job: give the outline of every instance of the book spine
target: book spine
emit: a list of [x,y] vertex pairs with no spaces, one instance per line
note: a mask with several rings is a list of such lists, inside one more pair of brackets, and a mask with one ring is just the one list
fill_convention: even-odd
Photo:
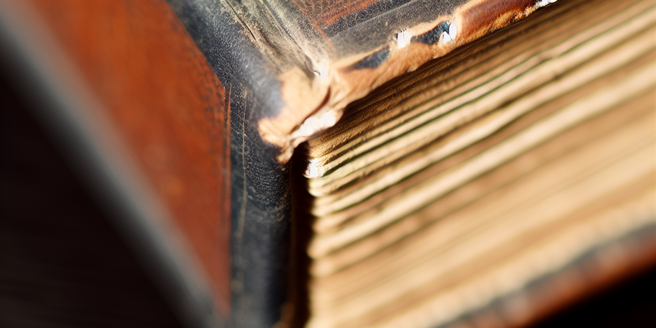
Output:
[[226,1],[186,0],[169,0],[170,4],[226,89],[226,107],[230,124],[231,228],[230,237],[231,273],[231,307],[230,324],[236,327],[271,327],[280,320],[282,306],[287,298],[287,267],[290,242],[290,225],[291,201],[289,164],[282,164],[275,160],[281,149],[262,140],[258,131],[258,122],[263,118],[277,115],[284,103],[280,95],[280,83],[276,78],[276,66],[271,62],[253,34],[258,32],[248,28],[233,7]]

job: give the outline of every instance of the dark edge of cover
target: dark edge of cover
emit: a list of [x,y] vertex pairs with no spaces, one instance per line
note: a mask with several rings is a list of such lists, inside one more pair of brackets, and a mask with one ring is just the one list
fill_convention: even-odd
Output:
[[250,32],[238,21],[238,16],[225,2],[208,0],[193,1],[185,0],[168,0],[172,7],[213,68],[229,96],[231,143],[230,159],[231,173],[231,229],[230,252],[232,261],[231,308],[230,325],[234,327],[272,327],[280,320],[282,307],[287,298],[287,267],[290,238],[290,221],[291,205],[289,164],[280,164],[275,158],[279,148],[265,142],[260,138],[257,122],[264,117],[276,114],[283,105],[279,94],[280,82],[276,80],[272,67],[249,39]]

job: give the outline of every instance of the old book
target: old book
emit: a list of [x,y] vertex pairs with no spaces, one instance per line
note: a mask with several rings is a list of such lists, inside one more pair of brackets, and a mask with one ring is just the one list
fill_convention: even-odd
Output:
[[[299,218],[299,225],[306,223],[308,266],[308,323],[309,327],[488,326],[525,326],[574,293],[581,292],[615,270],[620,263],[653,256],[654,220],[654,82],[655,62],[652,2],[579,1],[567,1],[541,10],[522,21],[478,40],[385,84],[345,108],[341,120],[331,128],[311,138],[303,148],[306,164],[306,215]],[[438,42],[447,45],[458,37],[444,28]]]
[[522,1],[474,0],[354,1],[350,2],[190,0],[151,1],[33,1],[1,3],[2,44],[9,50],[1,60],[11,80],[41,97],[32,100],[33,115],[54,136],[84,183],[144,264],[145,269],[181,320],[191,326],[266,327],[270,326],[349,327],[525,326],[604,286],[655,263],[656,220],[654,192],[656,65],[656,2],[596,0]]

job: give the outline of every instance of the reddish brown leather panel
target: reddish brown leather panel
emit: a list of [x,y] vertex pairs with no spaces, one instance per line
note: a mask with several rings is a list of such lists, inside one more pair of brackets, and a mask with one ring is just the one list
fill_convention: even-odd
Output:
[[173,217],[175,222],[202,263],[206,276],[211,283],[218,309],[226,315],[230,310],[230,265],[229,252],[230,218],[229,103],[226,105],[226,91],[209,66],[204,57],[165,1],[96,0],[92,1],[68,0],[35,0],[30,1],[49,30],[82,74],[91,89],[104,105],[113,124],[127,143],[141,170]]

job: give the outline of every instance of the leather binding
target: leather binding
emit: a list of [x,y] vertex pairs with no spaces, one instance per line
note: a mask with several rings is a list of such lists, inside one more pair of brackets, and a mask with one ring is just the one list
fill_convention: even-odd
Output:
[[[182,320],[192,327],[270,327],[293,320],[282,315],[288,301],[302,302],[287,291],[301,280],[290,280],[291,239],[292,183],[294,149],[337,124],[349,106],[437,58],[441,58],[492,33],[524,19],[551,3],[543,0],[365,0],[334,2],[307,0],[280,1],[186,0],[152,1],[33,1],[0,3],[1,43],[9,50],[1,60],[25,90],[36,90],[45,100],[35,102],[35,115],[56,140],[74,167],[83,168],[79,178],[114,219],[115,226],[122,232]],[[530,318],[537,318],[567,299],[575,299],[604,284],[648,265],[654,260],[652,230],[633,238],[645,251],[633,261],[621,263],[604,277],[556,301],[547,299]],[[583,263],[591,259],[584,256],[577,260]],[[534,284],[536,290],[549,285]]]
[[[231,103],[233,193],[239,185],[249,185],[248,168],[237,174],[234,169],[250,162],[264,160],[255,149],[267,149],[283,168],[280,172],[288,176],[290,158],[295,148],[336,126],[348,108],[370,95],[384,89],[384,85],[409,76],[425,64],[445,56],[494,32],[524,19],[552,3],[548,1],[502,1],[492,0],[470,1],[362,1],[333,3],[316,1],[245,1],[171,0],[171,5],[221,80],[227,82],[233,96]],[[239,303],[239,299],[250,299],[252,291],[245,289],[243,294],[232,292],[236,322],[271,323],[275,321],[257,321],[252,303]],[[536,300],[535,311],[525,313],[525,324],[566,303],[564,297],[559,299]],[[241,208],[248,197],[234,198],[232,203],[233,213],[232,256],[250,257],[243,247],[236,253],[235,227],[240,221],[234,209]],[[622,271],[649,262],[651,251],[636,256],[633,262],[617,265],[616,270]],[[303,313],[308,292],[301,287],[296,304],[286,309]],[[233,279],[240,279],[239,270],[251,271],[247,260],[242,268],[233,260]],[[572,300],[602,285],[592,284],[573,293]],[[253,135],[251,147],[244,148],[239,131],[246,131],[245,135]],[[279,313],[281,304],[269,303],[267,313]],[[557,275],[552,278],[545,277],[545,286],[563,276]],[[267,194],[266,190],[251,186],[253,192]],[[287,180],[280,180],[285,183],[276,187],[287,192]],[[246,227],[257,216],[246,215]],[[642,246],[651,244],[651,237],[644,237]],[[235,156],[239,148],[246,150],[243,157]],[[296,261],[303,257],[303,250],[300,254],[292,253]],[[296,206],[305,207],[302,195]],[[256,283],[246,278],[243,286]],[[291,173],[305,170],[296,166]],[[298,277],[290,279],[298,285]],[[303,268],[298,276],[303,277]],[[615,275],[609,272],[605,277]]]

